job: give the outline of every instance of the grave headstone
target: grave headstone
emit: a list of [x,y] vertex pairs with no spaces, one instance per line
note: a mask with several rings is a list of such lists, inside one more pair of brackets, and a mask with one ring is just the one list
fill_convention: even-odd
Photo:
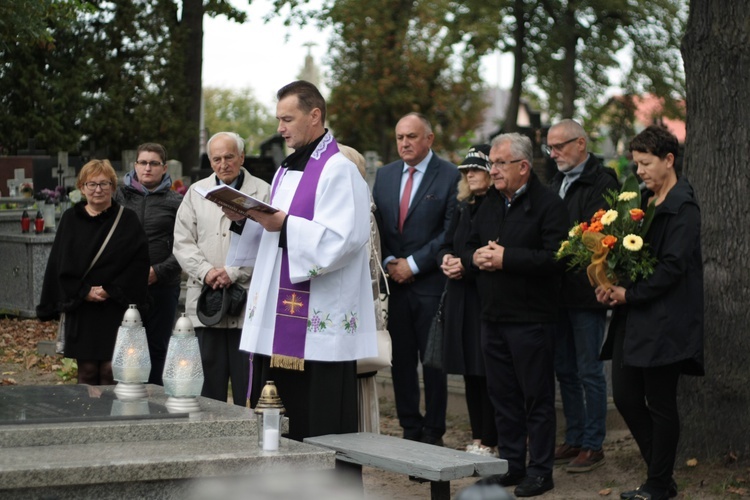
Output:
[[25,172],[23,168],[14,169],[14,178],[7,181],[7,184],[9,192],[9,196],[12,197],[21,196],[20,191],[21,187],[24,183],[33,184],[33,179],[25,177]]
[[364,155],[366,164],[366,180],[371,190],[373,187],[377,170],[381,163],[378,153],[374,151],[365,151]]
[[[122,162],[121,169],[123,175],[131,171],[134,167],[135,162],[137,158],[137,150],[122,150],[121,161]],[[122,177],[119,172],[118,171],[118,176]]]
[[183,166],[181,161],[175,160],[167,160],[167,171],[171,178],[173,183],[177,180],[183,180]]
[[58,167],[52,174],[57,180],[57,185],[65,187],[75,187],[76,181],[76,175],[75,168],[69,165],[69,161],[68,152],[62,152],[58,152]]

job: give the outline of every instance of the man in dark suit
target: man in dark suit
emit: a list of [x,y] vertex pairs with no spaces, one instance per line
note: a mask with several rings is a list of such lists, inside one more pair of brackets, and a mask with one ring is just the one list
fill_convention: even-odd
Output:
[[420,390],[417,370],[418,360],[423,359],[430,323],[437,310],[439,299],[445,285],[445,278],[437,265],[437,256],[456,203],[456,190],[460,175],[456,166],[438,157],[431,150],[434,137],[429,121],[419,113],[410,113],[401,118],[395,129],[400,160],[386,165],[378,171],[373,193],[385,267],[388,274],[391,294],[389,300],[389,329],[393,344],[392,374],[397,411],[404,438],[440,445],[445,429],[447,394],[445,374],[439,369],[422,367],[425,392],[425,414],[420,413]]

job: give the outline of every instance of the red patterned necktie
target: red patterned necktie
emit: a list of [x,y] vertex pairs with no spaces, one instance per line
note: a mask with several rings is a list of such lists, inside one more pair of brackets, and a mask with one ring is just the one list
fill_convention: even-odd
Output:
[[409,176],[406,182],[400,204],[399,219],[399,223],[398,227],[400,232],[402,232],[405,219],[408,211],[411,194],[413,183],[413,175],[417,168],[409,167],[408,170]]

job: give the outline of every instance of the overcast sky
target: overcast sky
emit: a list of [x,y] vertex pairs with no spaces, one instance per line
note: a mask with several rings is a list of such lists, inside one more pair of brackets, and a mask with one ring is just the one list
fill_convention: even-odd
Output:
[[[242,25],[229,21],[223,16],[213,19],[206,17],[204,23],[203,86],[239,89],[252,88],[256,100],[275,110],[275,93],[282,86],[296,79],[304,64],[305,56],[309,49],[323,74],[323,82],[328,68],[324,65],[330,31],[320,32],[310,25],[304,28],[284,26],[282,20],[277,18],[265,24],[262,19],[272,8],[271,0],[254,0],[250,6],[246,0],[231,0],[234,6],[248,13],[248,21]],[[487,56],[483,63],[483,78],[488,85],[495,85],[499,78],[501,87],[508,88],[512,81],[512,57],[506,54],[501,58],[497,55]],[[305,47],[305,43],[315,43],[311,48]]]

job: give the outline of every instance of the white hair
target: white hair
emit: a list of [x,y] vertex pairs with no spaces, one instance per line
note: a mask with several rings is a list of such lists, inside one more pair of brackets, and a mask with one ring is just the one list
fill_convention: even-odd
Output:
[[236,143],[238,153],[244,154],[244,141],[240,135],[236,133],[232,132],[218,132],[209,139],[207,143],[207,151],[211,152],[211,144],[214,139],[220,136],[225,136],[233,139]]

